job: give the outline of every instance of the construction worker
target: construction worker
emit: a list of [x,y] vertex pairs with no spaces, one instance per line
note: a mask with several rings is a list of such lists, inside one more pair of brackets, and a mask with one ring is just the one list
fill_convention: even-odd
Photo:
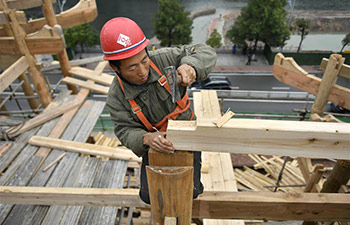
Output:
[[[104,59],[109,61],[111,67],[117,74],[110,87],[107,100],[107,105],[110,115],[115,127],[114,132],[123,145],[131,149],[137,156],[142,157],[140,197],[146,203],[150,204],[145,166],[148,165],[148,150],[151,148],[157,151],[170,154],[174,152],[174,146],[165,136],[168,119],[191,120],[195,118],[191,108],[186,88],[196,80],[202,80],[206,78],[216,63],[216,53],[212,48],[204,44],[160,49],[148,52],[146,47],[149,42],[138,25],[129,18],[118,17],[108,21],[103,27],[100,34],[101,45],[104,55]],[[182,99],[173,104],[169,87],[163,69],[168,66],[175,66],[182,81],[179,87]],[[203,186],[200,181],[201,152],[194,152],[194,198],[203,192]]]

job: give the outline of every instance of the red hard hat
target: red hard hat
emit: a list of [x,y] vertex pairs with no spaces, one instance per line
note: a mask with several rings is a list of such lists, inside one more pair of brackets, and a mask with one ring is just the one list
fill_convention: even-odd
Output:
[[148,45],[149,41],[145,36],[143,32],[139,26],[132,20],[128,18],[122,17],[118,17],[110,20],[103,25],[100,35],[100,39],[101,45],[105,60],[119,60],[131,57],[137,54],[141,51]]

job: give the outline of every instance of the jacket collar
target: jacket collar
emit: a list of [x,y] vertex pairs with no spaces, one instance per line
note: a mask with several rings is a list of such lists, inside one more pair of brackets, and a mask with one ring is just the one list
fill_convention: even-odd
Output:
[[156,71],[150,66],[149,75],[149,77],[147,81],[144,85],[139,85],[141,86],[134,85],[121,79],[124,88],[124,92],[126,100],[129,100],[134,99],[145,90],[146,90],[148,85],[157,81],[160,77]]

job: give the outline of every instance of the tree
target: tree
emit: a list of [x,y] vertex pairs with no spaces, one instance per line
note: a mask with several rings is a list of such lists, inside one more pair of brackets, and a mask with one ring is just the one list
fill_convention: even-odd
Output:
[[183,44],[189,44],[192,40],[191,34],[192,20],[188,18],[189,13],[184,11],[184,7],[179,4],[178,0],[159,0],[159,8],[153,20],[155,33],[157,37],[161,42],[160,45],[163,46],[169,46]]
[[80,45],[82,53],[83,51],[84,53],[84,46],[91,46],[97,44],[99,40],[99,37],[96,30],[95,30],[88,24],[81,24],[83,25],[78,25],[67,29],[65,30],[64,35],[67,47],[68,47],[72,48],[75,52],[77,44],[78,45]]
[[217,29],[214,29],[212,33],[211,33],[209,38],[206,42],[206,44],[207,44],[212,47],[215,48],[220,48],[221,46],[221,36],[217,31]]
[[301,35],[301,39],[297,50],[297,53],[299,53],[303,40],[305,39],[309,32],[311,20],[302,18],[298,18],[296,21],[296,28],[298,32],[299,35]]
[[254,42],[254,47],[253,51],[255,52],[258,41],[261,41],[270,46],[276,47],[284,45],[285,41],[289,39],[290,33],[286,20],[287,11],[283,7],[287,5],[287,0],[249,0],[248,5],[241,9],[241,14],[237,18],[232,28],[228,31],[226,36],[239,47],[247,47],[246,41],[250,41]]
[[341,53],[345,47],[345,46],[350,44],[350,33],[349,33],[347,34],[346,35],[342,41],[343,46],[342,47],[340,51]]

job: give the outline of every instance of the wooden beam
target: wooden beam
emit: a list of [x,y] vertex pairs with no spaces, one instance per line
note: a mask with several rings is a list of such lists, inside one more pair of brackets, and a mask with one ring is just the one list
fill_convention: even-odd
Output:
[[[275,57],[273,68],[273,73],[276,78],[280,81],[291,86],[307,92],[316,96],[318,92],[319,87],[321,83],[321,79],[315,76],[309,74],[300,67],[296,63],[293,58],[286,58],[279,52]],[[328,101],[348,109],[350,109],[350,89],[334,84],[328,97]]]
[[[17,19],[20,25],[21,24],[27,24],[27,19],[25,13],[22,11],[17,11],[16,14]],[[8,22],[3,12],[0,11],[0,25],[4,25],[9,23]],[[0,6],[1,8],[1,4]]]
[[0,75],[0,93],[2,92],[25,71],[28,67],[29,66],[24,56],[23,56],[19,59],[1,74]]
[[92,188],[78,188],[46,187],[32,187],[0,186],[0,204],[5,204],[39,205],[79,205],[102,206],[119,206],[142,207],[148,208],[148,206],[141,201],[138,195],[139,189],[114,189]]
[[95,92],[100,93],[107,95],[108,93],[109,87],[104,86],[88,82],[89,81],[85,81],[69,77],[65,77],[63,80],[64,82],[85,88]]
[[70,74],[94,81],[98,83],[99,83],[110,86],[115,76],[104,73],[98,74],[94,71],[86,68],[78,67],[72,67],[69,71]]
[[[350,221],[350,195],[346,194],[301,193],[243,192],[204,192],[199,198],[194,200],[193,209],[193,218],[224,219],[255,219],[278,220],[303,220],[326,221]],[[100,206],[149,207],[140,200],[138,195],[139,189],[113,189],[91,188],[67,188],[45,187],[0,186],[0,204],[7,204],[38,205],[77,205]]]
[[[339,76],[340,76],[350,79],[350,66],[345,64],[343,64],[343,66],[342,64],[339,72]],[[323,58],[321,63],[320,65],[320,69],[323,71],[325,71],[328,63],[330,61],[326,58]]]
[[36,66],[36,62],[35,58],[31,54],[25,41],[26,33],[18,22],[16,17],[15,10],[8,9],[6,2],[2,1],[0,4],[4,7],[4,11],[6,15],[8,21],[11,21],[10,26],[15,39],[17,44],[17,47],[26,58],[26,60],[29,66],[28,68],[28,72],[31,78],[31,80],[37,93],[43,107],[47,107],[51,101],[51,96],[46,86],[45,82],[41,73]]
[[34,136],[29,141],[30,144],[39,146],[43,147],[59,149],[67,151],[76,152],[90,155],[94,155],[106,157],[113,159],[129,160],[132,161],[141,162],[140,158],[133,154],[129,149],[120,147],[110,147],[86,143],[82,143],[53,138],[46,137]]
[[[19,10],[27,9],[41,6],[42,4],[42,0],[7,0],[7,3],[9,8],[13,8]],[[56,3],[56,0],[49,0],[53,3]]]
[[217,151],[235,153],[251,153],[273,155],[280,155],[298,157],[323,158],[350,159],[349,149],[350,141],[350,124],[345,123],[341,124],[316,122],[289,121],[271,120],[241,119],[231,119],[221,128],[217,128],[211,120],[207,121],[202,120],[198,121],[186,121],[170,120],[168,124],[167,133],[167,138],[173,143],[176,150],[207,151]]
[[[24,39],[30,53],[33,54],[56,54],[61,51],[65,48],[64,43],[61,38],[60,32],[60,28],[55,26],[56,27],[52,27],[45,25],[41,30],[31,34],[27,35]],[[14,37],[0,37],[0,54],[22,54],[23,50],[19,49],[17,45],[16,41]]]
[[78,102],[73,100],[73,101],[69,102],[62,106],[54,107],[53,108],[43,112],[35,117],[26,121],[22,123],[17,126],[9,128],[6,132],[9,138],[11,138],[15,137],[24,132],[42,124],[61,115],[62,114],[80,105],[79,104]]
[[350,217],[349,211],[350,209],[350,196],[345,194],[296,193],[244,192],[207,192],[202,195],[196,200],[194,200],[193,211],[193,217],[201,218],[240,219],[287,220],[303,220],[326,221],[349,221]]

